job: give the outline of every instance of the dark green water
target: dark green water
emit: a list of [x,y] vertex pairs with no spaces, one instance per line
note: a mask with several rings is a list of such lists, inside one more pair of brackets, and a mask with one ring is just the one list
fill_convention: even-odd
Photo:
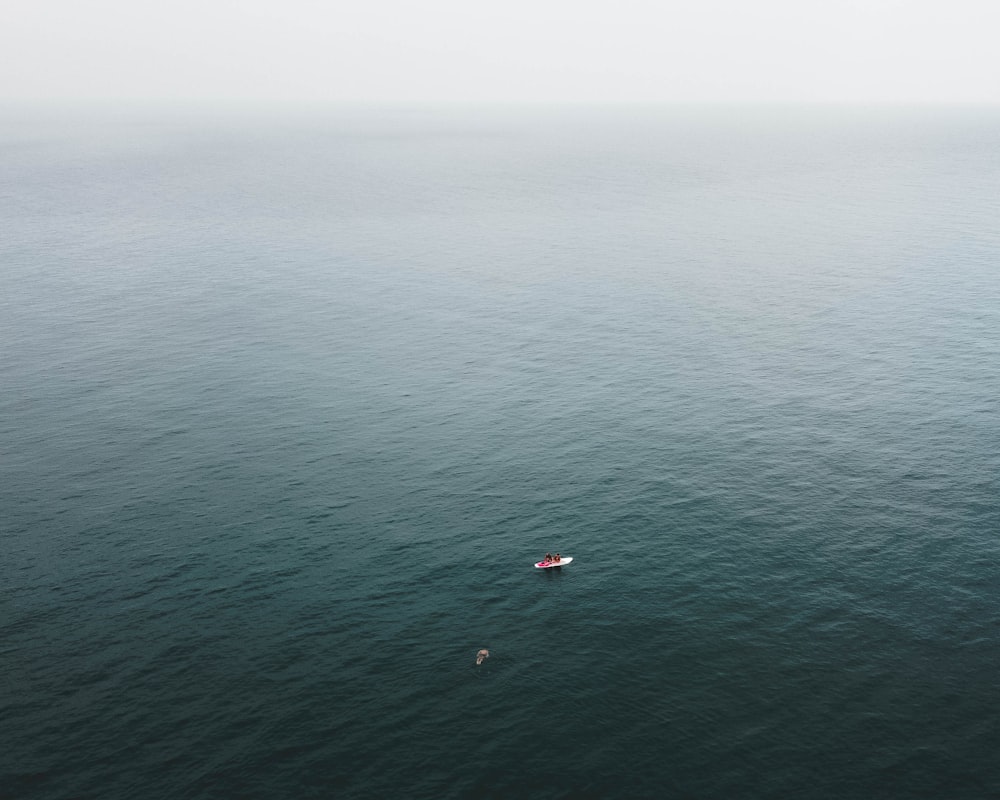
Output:
[[[373,111],[291,119],[2,117],[0,155],[0,796],[16,798],[659,798],[984,798],[1000,791],[1000,114],[986,110],[742,111]],[[531,568],[548,549],[576,559],[557,574]]]

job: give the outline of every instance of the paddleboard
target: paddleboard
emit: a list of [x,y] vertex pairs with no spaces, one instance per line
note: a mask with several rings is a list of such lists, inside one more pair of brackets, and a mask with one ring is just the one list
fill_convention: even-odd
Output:
[[568,564],[573,561],[573,557],[563,556],[558,562],[552,561],[548,562],[542,561],[535,563],[534,567],[541,569],[557,568]]

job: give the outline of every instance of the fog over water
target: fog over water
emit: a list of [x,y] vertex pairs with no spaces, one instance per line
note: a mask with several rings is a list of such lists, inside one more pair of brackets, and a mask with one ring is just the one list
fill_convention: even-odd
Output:
[[486,102],[593,103],[813,102],[826,103],[1000,103],[1000,51],[994,43],[1000,24],[1000,5],[989,0],[850,0],[834,4],[812,0],[704,0],[700,2],[512,0],[500,8],[455,0],[370,0],[364,3],[321,3],[314,0],[181,0],[169,4],[115,0],[12,4],[0,29],[0,102],[275,104]]

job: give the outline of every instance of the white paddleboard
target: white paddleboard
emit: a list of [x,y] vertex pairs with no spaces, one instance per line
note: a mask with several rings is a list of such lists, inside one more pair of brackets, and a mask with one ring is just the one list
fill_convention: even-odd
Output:
[[534,567],[541,569],[548,569],[561,567],[566,565],[573,561],[573,557],[563,556],[558,562],[554,561],[542,561],[535,563]]

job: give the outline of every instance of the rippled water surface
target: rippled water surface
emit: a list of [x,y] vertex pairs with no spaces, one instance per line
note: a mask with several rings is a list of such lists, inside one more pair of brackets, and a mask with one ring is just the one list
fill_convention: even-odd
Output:
[[[1000,115],[989,110],[511,110],[363,111],[292,117],[2,115],[0,149],[0,795],[21,798],[640,798],[979,798],[1000,794]],[[547,549],[575,557],[561,572],[531,568]]]

